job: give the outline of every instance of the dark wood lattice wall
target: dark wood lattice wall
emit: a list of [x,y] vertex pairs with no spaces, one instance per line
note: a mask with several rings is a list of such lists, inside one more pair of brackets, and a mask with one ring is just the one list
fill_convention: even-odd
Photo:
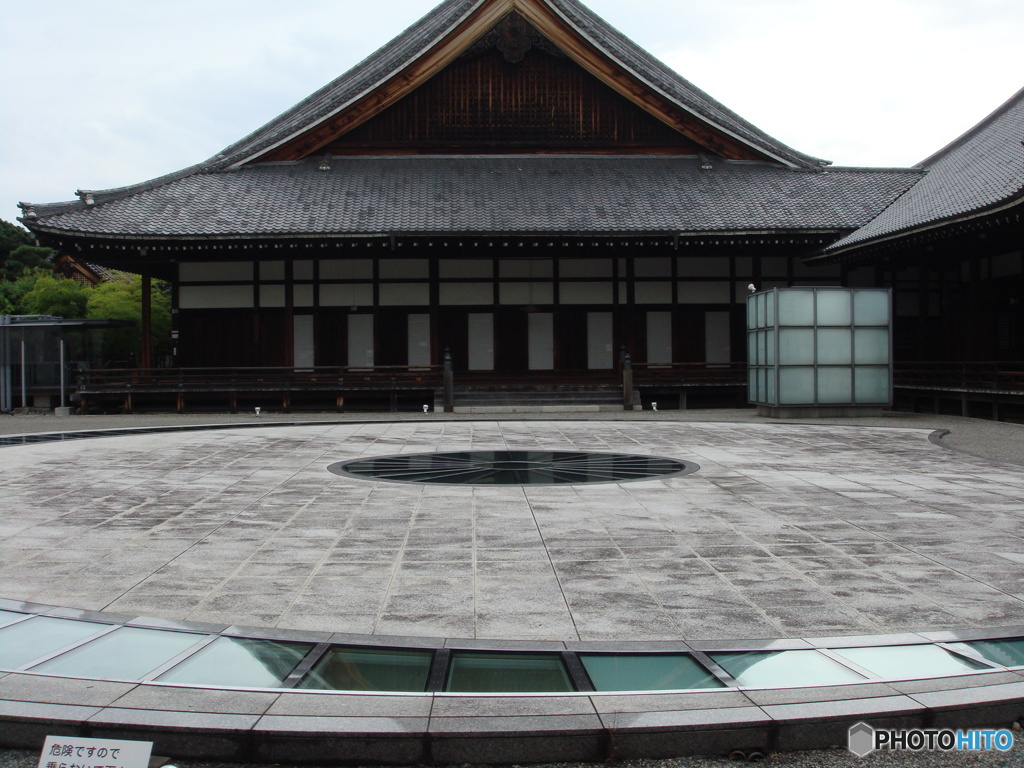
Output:
[[694,154],[700,149],[685,137],[619,95],[571,61],[534,48],[518,63],[509,62],[499,50],[492,48],[476,56],[461,58],[413,93],[330,145],[328,151],[336,155],[368,151],[424,152],[591,151],[621,152],[635,150]]

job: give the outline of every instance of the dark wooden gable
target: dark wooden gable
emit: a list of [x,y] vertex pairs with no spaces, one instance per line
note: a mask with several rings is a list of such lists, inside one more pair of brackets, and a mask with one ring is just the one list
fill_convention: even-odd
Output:
[[770,160],[767,154],[721,129],[653,88],[569,26],[544,0],[487,0],[424,53],[402,67],[361,97],[246,162],[295,161],[320,153],[347,154],[426,153],[660,152],[693,154],[703,150],[734,160]]
[[694,154],[703,148],[611,89],[567,57],[517,13],[512,13],[455,61],[409,95],[327,146],[331,154],[390,153],[627,152],[634,151]]

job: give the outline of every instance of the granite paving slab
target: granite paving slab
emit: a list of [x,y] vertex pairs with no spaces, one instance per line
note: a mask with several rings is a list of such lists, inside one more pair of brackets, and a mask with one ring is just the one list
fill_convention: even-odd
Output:
[[[764,638],[905,632],[1024,623],[1024,533],[1017,523],[1024,510],[1024,467],[946,451],[929,441],[930,429],[816,424],[581,419],[570,421],[461,421],[309,424],[290,427],[144,434],[3,448],[0,488],[5,510],[0,577],[4,598],[176,619],[353,633],[550,641]],[[334,475],[326,467],[340,461],[401,453],[510,448],[639,453],[696,462],[701,468],[689,476],[603,485],[467,487],[399,484]]]

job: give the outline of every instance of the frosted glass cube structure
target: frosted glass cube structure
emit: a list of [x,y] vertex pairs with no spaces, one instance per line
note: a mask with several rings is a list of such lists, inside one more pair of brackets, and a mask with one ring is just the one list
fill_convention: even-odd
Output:
[[892,384],[891,291],[887,289],[851,289],[832,287],[773,288],[747,297],[749,400],[773,415],[786,415],[780,411],[799,411],[799,415],[814,415],[809,409],[815,409],[822,415],[833,415],[837,409],[880,408],[892,405]]

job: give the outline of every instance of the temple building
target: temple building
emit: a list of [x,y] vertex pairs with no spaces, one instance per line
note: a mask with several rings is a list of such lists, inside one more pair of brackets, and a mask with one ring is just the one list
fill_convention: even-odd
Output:
[[[842,168],[795,150],[767,135],[635,45],[576,0],[447,0],[388,45],[280,116],[203,163],[120,190],[80,191],[72,203],[22,204],[22,221],[42,243],[78,260],[172,283],[176,369],[338,369],[339,404],[356,371],[439,371],[447,356],[457,383],[504,389],[619,386],[627,354],[643,396],[684,403],[686,390],[727,384],[741,397],[746,356],[744,303],[750,286],[875,286],[895,289],[895,362],[940,386],[954,364],[1024,361],[1024,327],[1021,212],[1024,207],[1024,90],[963,137],[914,168]],[[436,389],[432,376],[419,377],[423,390]],[[143,348],[143,369],[155,363]]]

